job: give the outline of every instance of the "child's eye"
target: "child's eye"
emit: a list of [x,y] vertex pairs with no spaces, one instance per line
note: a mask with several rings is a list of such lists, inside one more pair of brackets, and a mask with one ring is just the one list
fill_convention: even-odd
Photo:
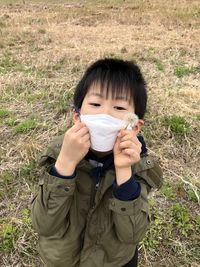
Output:
[[89,103],[90,105],[98,107],[96,106],[100,106],[100,104],[96,103]]
[[126,110],[124,107],[118,106],[113,107],[116,108],[118,110]]

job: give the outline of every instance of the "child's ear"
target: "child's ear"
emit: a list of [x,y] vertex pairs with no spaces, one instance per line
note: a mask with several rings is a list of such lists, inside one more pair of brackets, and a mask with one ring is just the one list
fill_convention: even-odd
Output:
[[133,130],[135,130],[133,131],[137,134],[135,135],[139,134],[139,131],[140,133],[142,126],[143,128],[144,122],[144,121],[140,119],[139,119],[136,125]]
[[74,111],[73,112],[73,121],[74,123],[78,121],[80,121],[79,114],[78,112]]

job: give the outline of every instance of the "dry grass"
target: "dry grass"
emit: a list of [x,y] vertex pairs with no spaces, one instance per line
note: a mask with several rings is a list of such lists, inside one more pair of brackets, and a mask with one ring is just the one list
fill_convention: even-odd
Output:
[[[0,135],[1,211],[2,222],[0,230],[3,247],[0,261],[2,266],[41,266],[35,247],[36,237],[32,230],[29,218],[29,203],[37,189],[37,170],[34,165],[38,154],[54,136],[64,132],[70,122],[69,106],[74,87],[88,64],[98,58],[108,56],[134,60],[140,65],[148,83],[149,91],[148,112],[146,116],[146,126],[143,131],[152,154],[158,155],[164,171],[166,186],[159,192],[155,192],[152,201],[152,226],[151,239],[147,238],[141,245],[141,253],[140,266],[153,267],[180,267],[185,266],[197,267],[200,261],[199,238],[199,213],[200,141],[200,73],[199,41],[200,37],[200,10],[198,1],[141,1],[60,1],[8,1],[2,0],[0,6]],[[186,132],[175,131],[172,125],[172,121],[166,120],[175,116],[186,118]],[[188,211],[183,219],[175,217],[183,212],[173,205],[178,202]],[[191,230],[187,219],[188,215],[192,226]],[[172,189],[172,195],[168,192]]]

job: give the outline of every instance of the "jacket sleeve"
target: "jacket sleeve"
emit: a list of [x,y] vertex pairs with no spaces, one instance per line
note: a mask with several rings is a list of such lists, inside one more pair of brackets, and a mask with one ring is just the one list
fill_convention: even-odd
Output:
[[134,243],[136,244],[142,240],[146,232],[149,227],[150,221],[149,207],[148,200],[148,194],[152,188],[157,188],[161,187],[162,183],[162,173],[161,169],[157,163],[148,155],[144,155],[141,159],[139,163],[135,164],[132,169],[132,172],[136,179],[141,185],[141,192],[138,198],[130,201],[122,201],[114,197],[110,199],[109,208],[112,212],[115,230],[118,237],[121,242],[128,243]]
[[[39,192],[33,200],[31,210],[31,215],[33,227],[38,234],[42,236],[51,236],[55,234],[62,236],[66,231],[69,224],[68,213],[72,203],[75,186],[76,174],[73,179],[63,179],[49,174],[50,170],[55,163],[59,149],[57,146],[57,150],[56,149],[52,149],[52,145],[50,145],[39,158],[39,166],[42,167],[40,172],[39,183]],[[56,147],[56,141],[55,144]]]

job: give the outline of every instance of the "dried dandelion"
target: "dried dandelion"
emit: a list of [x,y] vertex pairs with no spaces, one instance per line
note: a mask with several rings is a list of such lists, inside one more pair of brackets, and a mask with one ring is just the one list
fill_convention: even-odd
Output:
[[133,129],[136,125],[138,123],[138,119],[139,120],[137,115],[133,113],[127,113],[124,117],[124,121],[126,121],[126,125],[125,129]]

